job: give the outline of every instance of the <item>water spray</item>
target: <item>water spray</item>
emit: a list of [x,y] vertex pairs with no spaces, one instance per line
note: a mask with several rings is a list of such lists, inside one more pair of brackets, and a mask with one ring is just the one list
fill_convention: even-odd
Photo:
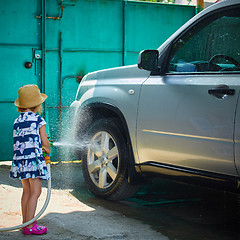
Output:
[[89,141],[84,141],[73,143],[62,141],[64,142],[59,141],[61,142],[53,142],[52,145],[56,147],[70,148],[75,149],[83,149],[90,144]]
[[47,167],[49,174],[50,178],[48,181],[47,179],[47,184],[48,188],[47,195],[45,202],[42,208],[36,216],[27,222],[23,224],[11,227],[5,228],[0,228],[0,232],[10,231],[22,228],[27,226],[31,224],[39,218],[43,213],[46,209],[49,203],[50,198],[51,194],[51,172],[50,163],[51,165],[50,156],[51,155],[44,153],[44,158],[47,165]]

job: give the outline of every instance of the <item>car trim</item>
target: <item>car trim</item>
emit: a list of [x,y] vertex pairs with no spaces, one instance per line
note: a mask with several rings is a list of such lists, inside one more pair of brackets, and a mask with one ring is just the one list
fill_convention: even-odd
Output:
[[84,112],[85,109],[91,109],[96,108],[107,109],[115,113],[116,115],[121,121],[123,125],[124,131],[125,129],[126,136],[128,139],[129,142],[130,140],[129,130],[128,128],[125,117],[124,116],[120,109],[113,105],[113,104],[106,102],[90,102],[86,101],[82,106],[83,106],[80,111],[83,112]]
[[170,76],[175,75],[228,75],[226,74],[231,75],[236,75],[238,74],[239,76],[240,72],[240,71],[227,71],[223,72],[225,71],[221,72],[212,72],[208,71],[210,72],[168,72],[164,75]]
[[140,168],[142,174],[147,173],[151,174],[152,173],[156,173],[161,176],[166,178],[188,183],[193,184],[197,184],[205,186],[214,188],[227,190],[233,192],[240,192],[240,180],[239,176],[234,176],[226,175],[221,173],[217,173],[209,172],[201,170],[182,167],[161,163],[149,161],[141,164],[136,164],[135,168],[136,167]]
[[160,131],[152,130],[143,129],[142,132],[158,134],[172,136],[183,137],[188,138],[192,138],[201,139],[217,141],[228,142],[233,142],[233,140],[231,139],[218,138],[202,136],[194,135],[185,134],[169,132]]

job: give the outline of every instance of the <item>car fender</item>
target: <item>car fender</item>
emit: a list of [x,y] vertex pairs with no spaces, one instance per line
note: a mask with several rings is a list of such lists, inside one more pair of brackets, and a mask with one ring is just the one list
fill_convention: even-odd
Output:
[[[125,131],[129,138],[133,152],[137,153],[136,148],[136,133],[137,113],[137,109],[140,93],[142,82],[138,84],[134,84],[130,86],[129,83],[124,85],[124,80],[121,81],[121,84],[111,85],[106,83],[104,84],[102,80],[100,85],[98,85],[96,80],[87,81],[82,84],[81,89],[86,88],[83,93],[79,101],[73,102],[71,106],[75,108],[75,118],[77,118],[81,112],[86,112],[86,108],[97,109],[106,109],[106,111],[111,111],[116,114],[123,124]],[[135,161],[139,162],[138,159],[137,154],[135,154],[134,157]],[[76,120],[74,124],[79,124]]]

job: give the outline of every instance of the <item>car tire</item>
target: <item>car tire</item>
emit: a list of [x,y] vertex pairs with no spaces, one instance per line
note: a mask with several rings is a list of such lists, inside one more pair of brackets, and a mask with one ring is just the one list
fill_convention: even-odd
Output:
[[94,122],[91,126],[84,138],[84,141],[87,142],[86,146],[83,152],[82,166],[84,179],[89,190],[95,195],[102,198],[115,201],[124,199],[130,197],[137,191],[138,187],[137,185],[132,185],[128,183],[129,152],[122,132],[122,128],[119,122],[116,118],[100,119]]

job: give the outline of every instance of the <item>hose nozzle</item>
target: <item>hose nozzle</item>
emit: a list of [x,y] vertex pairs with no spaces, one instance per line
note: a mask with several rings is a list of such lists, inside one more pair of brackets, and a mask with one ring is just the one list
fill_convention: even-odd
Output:
[[43,156],[46,163],[47,165],[48,163],[51,164],[50,155],[45,152],[43,152]]

